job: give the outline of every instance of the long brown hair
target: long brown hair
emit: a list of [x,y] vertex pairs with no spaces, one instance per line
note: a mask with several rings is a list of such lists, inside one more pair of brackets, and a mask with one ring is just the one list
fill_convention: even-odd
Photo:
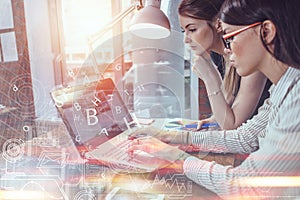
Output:
[[226,101],[231,104],[232,102],[233,97],[235,97],[239,89],[240,81],[241,78],[236,71],[236,68],[232,67],[230,67],[230,64],[226,62],[225,67],[226,65],[225,73],[223,81],[223,91]]
[[260,35],[262,43],[269,52],[278,60],[291,66],[300,69],[300,36],[299,38],[300,30],[300,23],[299,0],[227,0],[223,6],[222,11],[220,16],[222,21],[228,24],[235,25],[247,25],[251,24],[255,22],[262,22],[266,20],[271,20],[275,24],[276,30],[276,34],[272,42],[274,49],[273,53],[269,48],[269,45],[265,42],[264,38],[264,34],[261,29]]
[[[196,19],[205,20],[208,22],[209,27],[214,28],[211,24],[211,22],[217,19],[219,12],[224,1],[225,0],[182,0],[178,8],[178,13],[182,16],[184,16]],[[228,62],[226,62],[226,57],[223,57],[222,67],[224,68],[225,73],[223,81],[223,93],[227,102],[231,104],[232,97],[235,96],[239,88],[239,85],[240,77],[237,73],[235,69],[236,68],[231,68]]]

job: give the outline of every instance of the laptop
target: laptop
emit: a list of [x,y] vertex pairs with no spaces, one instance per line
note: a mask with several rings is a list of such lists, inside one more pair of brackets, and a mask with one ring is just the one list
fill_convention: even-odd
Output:
[[153,171],[167,164],[166,161],[158,159],[144,152],[138,152],[134,159],[128,155],[127,149],[132,141],[128,138],[134,130],[140,127],[137,119],[131,115],[122,99],[120,94],[115,86],[114,82],[109,77],[105,79],[64,88],[58,89],[50,92],[51,96],[62,119],[65,124],[74,144],[82,157],[92,162],[99,162],[119,172],[122,171],[146,172]]

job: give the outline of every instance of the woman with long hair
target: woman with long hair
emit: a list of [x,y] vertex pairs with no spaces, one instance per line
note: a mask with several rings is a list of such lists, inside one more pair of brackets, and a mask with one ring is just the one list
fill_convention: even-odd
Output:
[[[199,128],[204,123],[212,123],[217,122],[220,127],[224,129],[232,129],[236,128],[257,113],[257,110],[268,96],[268,90],[270,86],[270,82],[266,83],[266,78],[261,72],[257,72],[242,78],[237,74],[235,68],[233,68],[224,54],[224,43],[222,39],[223,32],[218,15],[222,4],[225,0],[183,0],[180,4],[178,10],[180,23],[185,37],[184,42],[189,45],[196,58],[192,70],[204,81],[213,114],[209,119],[202,119],[199,124]],[[223,82],[220,76],[224,77]]]
[[[234,199],[246,198],[251,199],[294,199],[300,196],[299,184],[292,182],[299,176],[300,162],[300,121],[299,117],[300,109],[300,14],[300,5],[298,0],[226,0],[222,7],[220,17],[224,33],[223,38],[226,45],[226,52],[232,65],[243,78],[258,71],[264,74],[273,84],[270,89],[270,98],[266,100],[256,116],[235,130],[203,131],[194,132],[184,131],[168,131],[149,128],[143,131],[156,137],[147,137],[135,139],[130,150],[142,150],[162,159],[178,163],[182,172],[190,179],[214,192],[223,198]],[[204,152],[237,153],[250,153],[243,163],[237,167],[231,166],[225,166],[199,159],[161,141],[157,139],[169,138],[171,143],[186,143],[196,145]]]

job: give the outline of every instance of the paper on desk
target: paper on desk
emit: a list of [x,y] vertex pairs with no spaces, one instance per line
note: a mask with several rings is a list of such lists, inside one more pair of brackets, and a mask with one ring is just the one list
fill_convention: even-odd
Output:
[[197,120],[181,119],[174,119],[170,121],[169,121],[165,124],[165,128],[168,129],[185,130],[189,130],[208,129],[212,128],[214,129],[219,128],[218,122],[217,124],[216,122],[210,123],[206,123],[202,124],[201,128],[198,127],[198,122]]
[[198,121],[197,120],[193,120],[180,118],[176,118],[168,120],[165,124],[165,128],[168,129],[180,129],[178,130],[187,129],[192,129],[190,128],[196,129],[198,125]]
[[151,125],[155,120],[154,119],[142,118],[138,118],[138,121],[140,125]]

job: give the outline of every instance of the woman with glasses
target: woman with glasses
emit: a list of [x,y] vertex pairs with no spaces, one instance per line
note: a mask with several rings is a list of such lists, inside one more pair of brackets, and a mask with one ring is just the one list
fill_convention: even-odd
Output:
[[247,76],[258,71],[262,72],[273,84],[270,89],[270,97],[259,110],[257,115],[235,130],[209,131],[190,132],[186,131],[178,132],[167,132],[163,130],[151,129],[143,130],[150,135],[155,133],[159,137],[170,138],[174,144],[183,142],[196,145],[204,152],[241,153],[251,153],[239,167],[221,165],[199,159],[188,154],[153,137],[147,137],[135,139],[131,147],[131,151],[138,149],[150,153],[155,156],[178,164],[180,171],[192,180],[214,192],[223,198],[232,199],[295,199],[300,197],[299,181],[300,167],[300,81],[300,5],[298,0],[226,0],[222,7],[220,16],[224,33],[223,37],[226,42],[226,50],[229,55],[229,60],[241,76]]
[[[231,67],[228,61],[226,65],[226,59],[223,58],[224,52],[224,42],[221,37],[223,32],[220,21],[217,16],[224,0],[183,0],[180,4],[178,10],[180,23],[185,36],[184,42],[190,46],[196,58],[192,69],[197,75],[200,78],[204,81],[208,95],[213,115],[209,118],[200,121],[198,127],[205,123],[213,123],[217,122],[222,129],[235,129],[255,114],[257,114],[257,109],[261,106],[263,102],[269,95],[268,90],[270,86],[270,82],[266,83],[266,78],[261,72],[257,72],[242,78],[237,74],[235,68]],[[218,69],[221,73],[225,70],[224,80],[221,79]],[[216,64],[210,60],[216,61],[219,60]]]

